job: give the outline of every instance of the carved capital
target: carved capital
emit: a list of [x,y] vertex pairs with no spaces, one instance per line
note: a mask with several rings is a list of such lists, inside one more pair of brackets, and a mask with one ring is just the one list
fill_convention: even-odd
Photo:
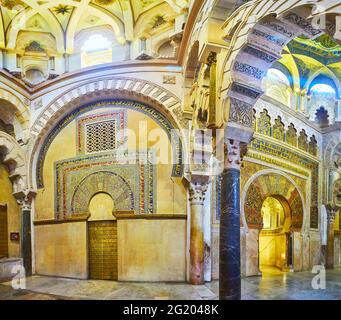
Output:
[[208,188],[208,183],[203,183],[193,182],[195,183],[190,183],[189,187],[190,197],[189,199],[191,204],[194,205],[203,205],[205,200],[205,195]]
[[14,194],[15,198],[16,198],[17,202],[21,207],[22,211],[30,211],[33,198],[36,196],[36,192],[30,189],[25,189]]
[[227,139],[225,142],[224,147],[224,170],[231,169],[235,169],[240,170],[241,165],[244,157],[247,151],[247,144],[243,142],[236,140]]
[[330,224],[334,223],[336,214],[339,209],[339,207],[333,204],[329,204],[325,205],[325,206],[327,214],[327,220],[328,224]]

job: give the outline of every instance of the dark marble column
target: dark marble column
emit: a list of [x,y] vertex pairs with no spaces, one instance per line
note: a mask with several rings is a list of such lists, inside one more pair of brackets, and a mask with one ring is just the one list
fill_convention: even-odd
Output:
[[14,194],[18,203],[21,207],[21,256],[23,259],[23,263],[25,270],[26,277],[32,275],[32,251],[31,228],[31,206],[32,200],[35,195],[34,191],[25,189]]
[[203,214],[205,195],[207,188],[208,177],[203,177],[203,179],[198,178],[194,181],[191,182],[189,187],[190,193],[191,226],[190,227],[190,283],[196,285],[204,284],[204,227]]
[[28,276],[32,275],[32,252],[31,231],[31,211],[26,208],[23,208],[22,213],[22,226],[21,247],[23,262],[26,274],[26,276]]
[[240,183],[241,145],[240,141],[234,141],[230,140],[226,142],[225,151],[225,159],[224,170],[222,174],[221,206],[220,229],[219,264],[219,300],[237,300],[241,299],[241,277],[240,254]]

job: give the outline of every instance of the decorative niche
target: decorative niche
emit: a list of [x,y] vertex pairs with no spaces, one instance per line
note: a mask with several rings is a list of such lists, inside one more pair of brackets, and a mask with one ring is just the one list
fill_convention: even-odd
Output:
[[38,32],[34,33],[21,32],[18,37],[17,42],[17,65],[21,70],[20,78],[30,86],[35,86],[49,79],[54,77],[55,64],[54,62],[56,51],[56,46],[54,36],[47,34],[42,34]]

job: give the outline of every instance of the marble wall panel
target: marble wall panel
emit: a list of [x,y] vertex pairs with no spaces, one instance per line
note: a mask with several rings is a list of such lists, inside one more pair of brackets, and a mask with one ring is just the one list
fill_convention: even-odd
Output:
[[334,240],[334,267],[339,267],[341,266],[341,262],[340,257],[341,259],[340,250],[340,237],[335,237]]
[[258,275],[259,273],[259,230],[257,229],[249,229],[247,234],[246,235],[246,271],[245,275],[248,276]]
[[311,236],[310,239],[310,262],[309,266],[304,265],[304,270],[307,271],[311,270],[315,265],[320,265],[321,263],[321,244],[319,239],[315,236]]
[[211,241],[212,263],[212,279],[215,280],[219,279],[219,225],[213,224],[212,227],[212,237]]
[[87,222],[74,222],[72,223],[41,225],[35,226],[35,268],[37,274],[44,275],[48,275],[73,278],[84,279],[88,278],[87,251]]
[[179,220],[157,219],[119,219],[117,224],[118,228],[117,232],[118,240],[118,281],[177,281],[182,282],[186,281],[186,237],[187,221],[183,219]]
[[303,243],[302,238],[299,232],[294,232],[294,244],[293,257],[293,261],[294,271],[302,271],[303,267],[303,259],[302,255],[303,255],[302,241]]

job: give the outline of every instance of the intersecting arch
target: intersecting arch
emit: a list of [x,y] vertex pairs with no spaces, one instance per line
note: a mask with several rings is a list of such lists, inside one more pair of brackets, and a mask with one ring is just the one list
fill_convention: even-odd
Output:
[[[246,123],[238,123],[238,117],[234,119],[225,111],[232,110],[247,113],[248,118],[252,116],[252,108],[263,93],[262,88],[262,81],[271,65],[281,57],[282,50],[289,41],[302,34],[312,39],[319,37],[325,31],[329,33],[335,24],[335,16],[341,9],[341,4],[336,1],[321,1],[317,4],[307,0],[298,1],[294,3],[286,0],[272,1],[251,1],[239,7],[225,22],[223,27],[224,33],[224,38],[229,40],[230,44],[225,59],[220,79],[221,79],[222,107],[225,112],[224,118],[225,122],[229,120],[245,127]],[[326,8],[323,12],[327,22],[324,30],[317,29],[310,23],[311,19],[321,16],[321,8]]]

